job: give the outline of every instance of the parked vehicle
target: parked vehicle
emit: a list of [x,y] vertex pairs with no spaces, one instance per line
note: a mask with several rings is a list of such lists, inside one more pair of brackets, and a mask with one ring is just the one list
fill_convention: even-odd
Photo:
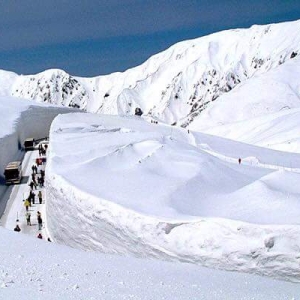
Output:
[[35,141],[34,138],[28,138],[24,141],[24,145],[25,151],[32,150],[33,150],[35,145]]
[[141,108],[137,107],[136,109],[135,107],[135,114],[136,116],[140,116],[143,115],[143,110],[142,112]]
[[6,167],[4,173],[6,184],[11,184],[20,183],[22,178],[22,162],[20,161],[13,161],[15,162],[10,162]]

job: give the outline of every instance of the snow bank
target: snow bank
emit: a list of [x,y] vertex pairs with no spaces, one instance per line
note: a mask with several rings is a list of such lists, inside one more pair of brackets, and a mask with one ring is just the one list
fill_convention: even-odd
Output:
[[[300,245],[300,228],[297,224],[300,210],[298,181],[300,174],[295,172],[277,171],[262,164],[251,166],[254,157],[260,162],[267,158],[269,163],[284,165],[289,153],[281,161],[279,152],[237,143],[237,148],[232,147],[234,142],[208,136],[197,134],[193,135],[184,130],[166,126],[151,125],[138,118],[100,117],[88,114],[61,115],[53,121],[50,133],[51,141],[46,176],[48,228],[55,241],[75,247],[113,253],[132,253],[138,256],[154,257],[191,262],[232,270],[242,270],[291,280],[299,281],[298,252]],[[223,156],[232,149],[253,158],[239,166],[236,158],[234,163],[206,153],[200,146],[200,140],[208,145],[205,149],[217,149],[217,154]]]

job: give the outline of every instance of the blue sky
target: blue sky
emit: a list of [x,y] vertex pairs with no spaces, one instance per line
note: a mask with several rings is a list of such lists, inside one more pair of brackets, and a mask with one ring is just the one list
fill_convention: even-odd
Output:
[[254,24],[264,24],[295,20],[300,18],[300,0],[198,0],[97,0],[48,0],[12,0],[0,2],[0,69],[13,71],[19,74],[34,74],[52,68],[60,68],[73,75],[88,77],[122,71],[140,64],[152,55],[159,52],[180,41],[198,37],[222,30],[234,28],[247,28]]

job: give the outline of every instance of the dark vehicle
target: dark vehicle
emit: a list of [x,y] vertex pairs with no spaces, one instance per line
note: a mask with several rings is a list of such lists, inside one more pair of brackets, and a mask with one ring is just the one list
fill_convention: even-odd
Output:
[[20,161],[13,161],[15,162],[10,162],[5,169],[4,173],[6,184],[9,184],[20,183],[22,178],[22,162]]
[[34,149],[35,144],[35,140],[32,138],[28,138],[24,141],[24,145],[25,151],[32,150]]
[[142,112],[141,108],[137,107],[135,110],[135,115],[140,116],[143,114],[143,110]]

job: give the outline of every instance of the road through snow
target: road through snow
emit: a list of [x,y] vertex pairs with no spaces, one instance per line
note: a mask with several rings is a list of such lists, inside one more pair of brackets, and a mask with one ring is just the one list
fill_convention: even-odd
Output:
[[[0,225],[8,229],[13,230],[18,223],[22,233],[37,236],[40,232],[44,238],[48,237],[47,231],[45,225],[46,216],[45,213],[45,197],[44,188],[37,186],[37,189],[34,189],[35,197],[35,204],[33,204],[29,207],[29,211],[31,215],[31,226],[28,226],[25,218],[26,210],[24,204],[24,200],[28,197],[30,190],[29,183],[31,182],[32,166],[35,162],[36,158],[39,157],[37,150],[32,151],[28,151],[25,155],[22,163],[23,173],[23,178],[21,184],[13,186],[12,191],[5,210],[0,221]],[[43,226],[42,230],[38,230],[37,215],[38,210],[40,212],[43,220]],[[38,203],[38,191],[42,191],[43,196],[43,200],[42,205]],[[45,165],[41,165],[43,166],[39,166],[38,171],[45,169]]]

